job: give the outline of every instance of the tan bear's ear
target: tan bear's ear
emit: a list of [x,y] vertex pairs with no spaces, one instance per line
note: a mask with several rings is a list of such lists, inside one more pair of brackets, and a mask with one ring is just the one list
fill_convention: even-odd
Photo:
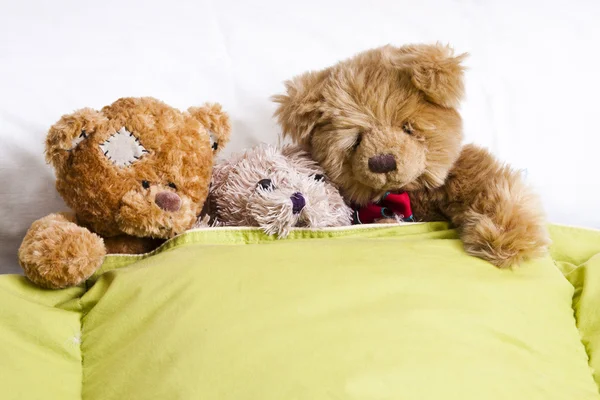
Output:
[[97,130],[99,126],[108,120],[102,113],[90,108],[84,108],[67,115],[63,115],[60,120],[53,125],[49,130],[46,140],[46,159],[48,163],[52,164],[57,172],[63,172],[66,161],[73,150]]
[[229,141],[231,132],[231,126],[228,114],[222,110],[222,106],[217,103],[207,103],[200,107],[190,107],[187,112],[195,119],[199,121],[208,131],[210,135],[212,148],[215,155],[222,150]]
[[330,69],[326,69],[318,72],[308,72],[296,77],[291,80],[285,82],[286,94],[275,95],[271,98],[274,102],[279,104],[276,110],[275,115],[282,129],[284,137],[290,136],[293,142],[306,146],[310,145],[311,134],[321,115],[320,108],[321,104],[323,84],[330,73]]
[[434,45],[409,45],[398,48],[387,46],[384,51],[384,58],[394,67],[407,72],[411,77],[411,81],[416,88],[423,92],[428,100],[447,108],[457,108],[464,94],[464,85],[463,80],[464,68],[460,63],[468,56],[467,52],[456,57],[452,48],[438,43]]

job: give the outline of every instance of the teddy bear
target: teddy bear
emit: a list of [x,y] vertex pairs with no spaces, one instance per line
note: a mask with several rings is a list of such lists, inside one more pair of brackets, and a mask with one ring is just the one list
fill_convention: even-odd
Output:
[[382,209],[386,194],[405,195],[410,199],[410,209],[416,221],[449,221],[458,231],[467,253],[484,259],[499,267],[509,267],[546,253],[549,242],[544,213],[538,197],[524,181],[520,173],[499,161],[489,151],[471,144],[463,145],[462,121],[459,108],[464,92],[464,60],[468,54],[455,55],[450,45],[432,44],[410,44],[399,47],[388,45],[365,51],[322,70],[306,72],[285,82],[286,92],[272,97],[277,104],[275,114],[284,135],[307,150],[338,187],[348,202],[358,211],[373,207]]
[[[352,211],[345,203],[337,188],[331,184],[321,168],[311,159],[310,155],[297,146],[287,145],[280,149],[273,145],[261,144],[218,163],[214,167],[211,190],[209,196],[207,211],[213,226],[258,226],[268,235],[275,235],[279,238],[287,237],[292,227],[320,228],[350,225]],[[201,219],[197,226],[205,226],[207,219]]]
[[78,285],[90,277],[101,264],[105,255],[113,253],[145,253],[154,249],[164,241],[192,227],[201,211],[207,197],[215,156],[229,140],[230,132],[229,118],[220,105],[208,103],[201,107],[192,107],[182,112],[154,98],[122,98],[99,110],[84,108],[64,116],[49,129],[46,140],[46,158],[55,170],[57,191],[73,212],[52,214],[35,221],[26,234],[18,252],[19,262],[29,280],[42,287],[54,289]]

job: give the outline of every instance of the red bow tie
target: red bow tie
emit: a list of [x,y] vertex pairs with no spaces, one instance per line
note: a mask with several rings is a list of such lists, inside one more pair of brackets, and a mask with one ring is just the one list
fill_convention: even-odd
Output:
[[355,208],[353,216],[353,224],[366,224],[375,222],[377,220],[385,218],[393,218],[397,217],[406,222],[414,222],[413,216],[410,203],[410,199],[407,192],[395,193],[388,192],[376,203],[370,203],[363,207]]

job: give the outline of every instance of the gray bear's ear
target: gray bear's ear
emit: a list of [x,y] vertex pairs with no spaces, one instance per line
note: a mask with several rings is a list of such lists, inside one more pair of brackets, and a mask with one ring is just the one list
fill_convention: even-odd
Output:
[[330,69],[326,69],[318,72],[309,72],[305,73],[285,82],[286,93],[273,96],[272,100],[278,104],[275,115],[282,129],[284,137],[290,136],[295,143],[308,147],[310,143],[311,134],[321,115],[320,108],[321,104],[323,85],[330,73]]
[[59,173],[64,172],[65,164],[71,152],[98,129],[98,128],[109,120],[100,112],[89,108],[84,108],[67,115],[63,115],[60,120],[53,125],[49,130],[46,140],[46,159],[55,169]]
[[314,161],[310,153],[305,150],[300,145],[288,144],[281,148],[280,152],[287,160],[291,164],[301,173],[309,175],[325,175],[322,169],[316,161]]
[[384,61],[393,67],[410,75],[412,84],[419,90],[423,92],[429,101],[447,108],[457,108],[464,94],[464,87],[463,78],[465,67],[461,64],[468,55],[467,53],[455,56],[452,48],[438,43],[434,45],[410,45],[399,47],[385,46],[383,53]]
[[200,107],[190,107],[187,112],[202,125],[206,128],[210,136],[212,149],[214,155],[218,154],[225,146],[229,142],[231,131],[231,126],[228,114],[222,110],[222,106],[217,103],[207,103]]

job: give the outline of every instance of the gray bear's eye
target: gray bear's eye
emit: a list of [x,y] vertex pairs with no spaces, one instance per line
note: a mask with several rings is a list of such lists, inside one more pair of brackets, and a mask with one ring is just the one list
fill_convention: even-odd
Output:
[[274,188],[274,186],[271,179],[262,179],[258,182],[257,187],[261,187],[264,190],[273,190]]
[[313,179],[317,181],[323,181],[324,179],[324,175],[322,174],[315,174],[314,176],[313,174]]

